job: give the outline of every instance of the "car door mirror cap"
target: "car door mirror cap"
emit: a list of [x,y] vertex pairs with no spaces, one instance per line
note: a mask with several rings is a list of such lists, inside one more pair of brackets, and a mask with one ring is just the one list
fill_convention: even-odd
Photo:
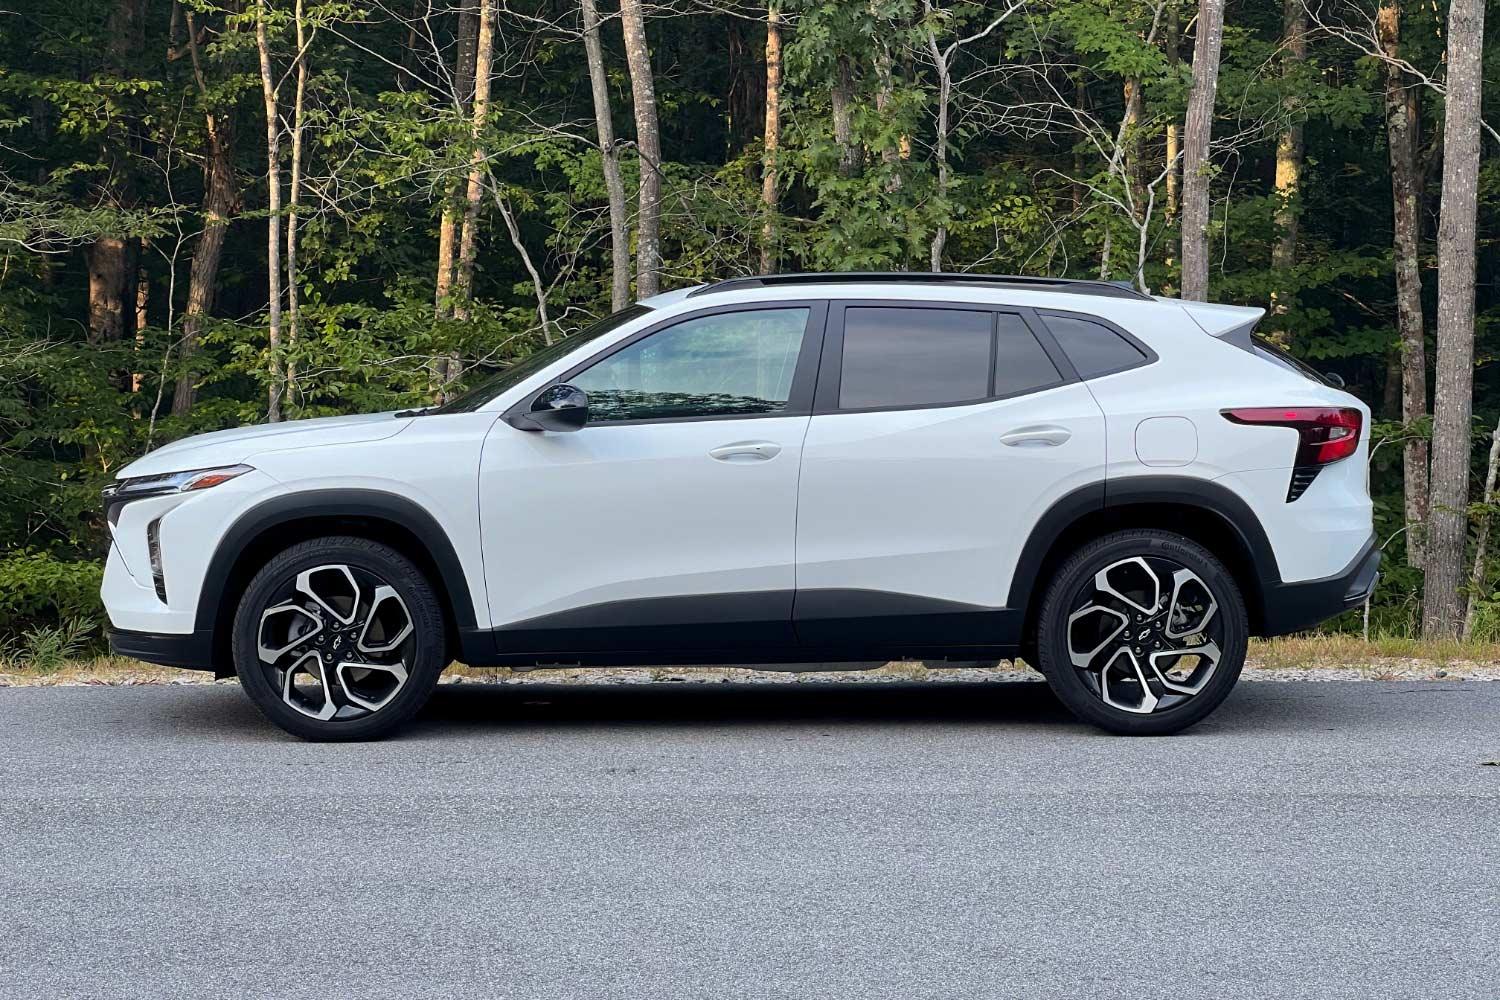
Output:
[[512,426],[522,430],[531,431],[571,432],[581,429],[588,421],[589,410],[587,393],[577,387],[563,383],[553,385],[542,391],[534,400],[529,412],[509,415],[504,419]]

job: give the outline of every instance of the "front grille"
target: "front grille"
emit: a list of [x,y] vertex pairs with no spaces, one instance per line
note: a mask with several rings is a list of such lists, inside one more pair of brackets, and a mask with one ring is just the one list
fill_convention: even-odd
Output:
[[1289,486],[1286,501],[1288,503],[1294,502],[1306,492],[1321,470],[1322,466],[1310,466],[1294,468]]

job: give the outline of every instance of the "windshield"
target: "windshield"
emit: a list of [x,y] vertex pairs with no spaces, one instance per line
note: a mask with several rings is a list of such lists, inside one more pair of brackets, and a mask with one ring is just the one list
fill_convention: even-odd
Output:
[[651,311],[649,307],[636,303],[599,321],[579,332],[538,350],[522,359],[490,375],[468,391],[448,402],[427,412],[441,414],[471,412],[480,408],[502,393],[568,353]]

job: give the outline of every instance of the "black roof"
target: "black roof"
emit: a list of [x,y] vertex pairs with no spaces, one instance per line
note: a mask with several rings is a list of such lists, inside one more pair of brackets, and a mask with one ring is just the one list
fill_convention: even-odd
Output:
[[958,284],[1042,291],[1052,291],[1149,301],[1151,297],[1136,290],[1128,283],[1099,280],[981,274],[960,272],[803,272],[727,279],[693,290],[689,296],[753,288],[814,284]]

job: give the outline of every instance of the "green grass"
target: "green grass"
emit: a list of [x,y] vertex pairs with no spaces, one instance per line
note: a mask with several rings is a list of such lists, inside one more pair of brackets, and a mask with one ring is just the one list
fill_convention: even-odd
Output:
[[1376,636],[1367,641],[1354,634],[1322,634],[1252,641],[1247,660],[1252,666],[1277,668],[1298,667],[1323,667],[1379,665],[1383,660],[1417,661],[1441,668],[1457,662],[1500,665],[1500,642],[1460,642],[1449,640],[1428,641],[1406,637]]

